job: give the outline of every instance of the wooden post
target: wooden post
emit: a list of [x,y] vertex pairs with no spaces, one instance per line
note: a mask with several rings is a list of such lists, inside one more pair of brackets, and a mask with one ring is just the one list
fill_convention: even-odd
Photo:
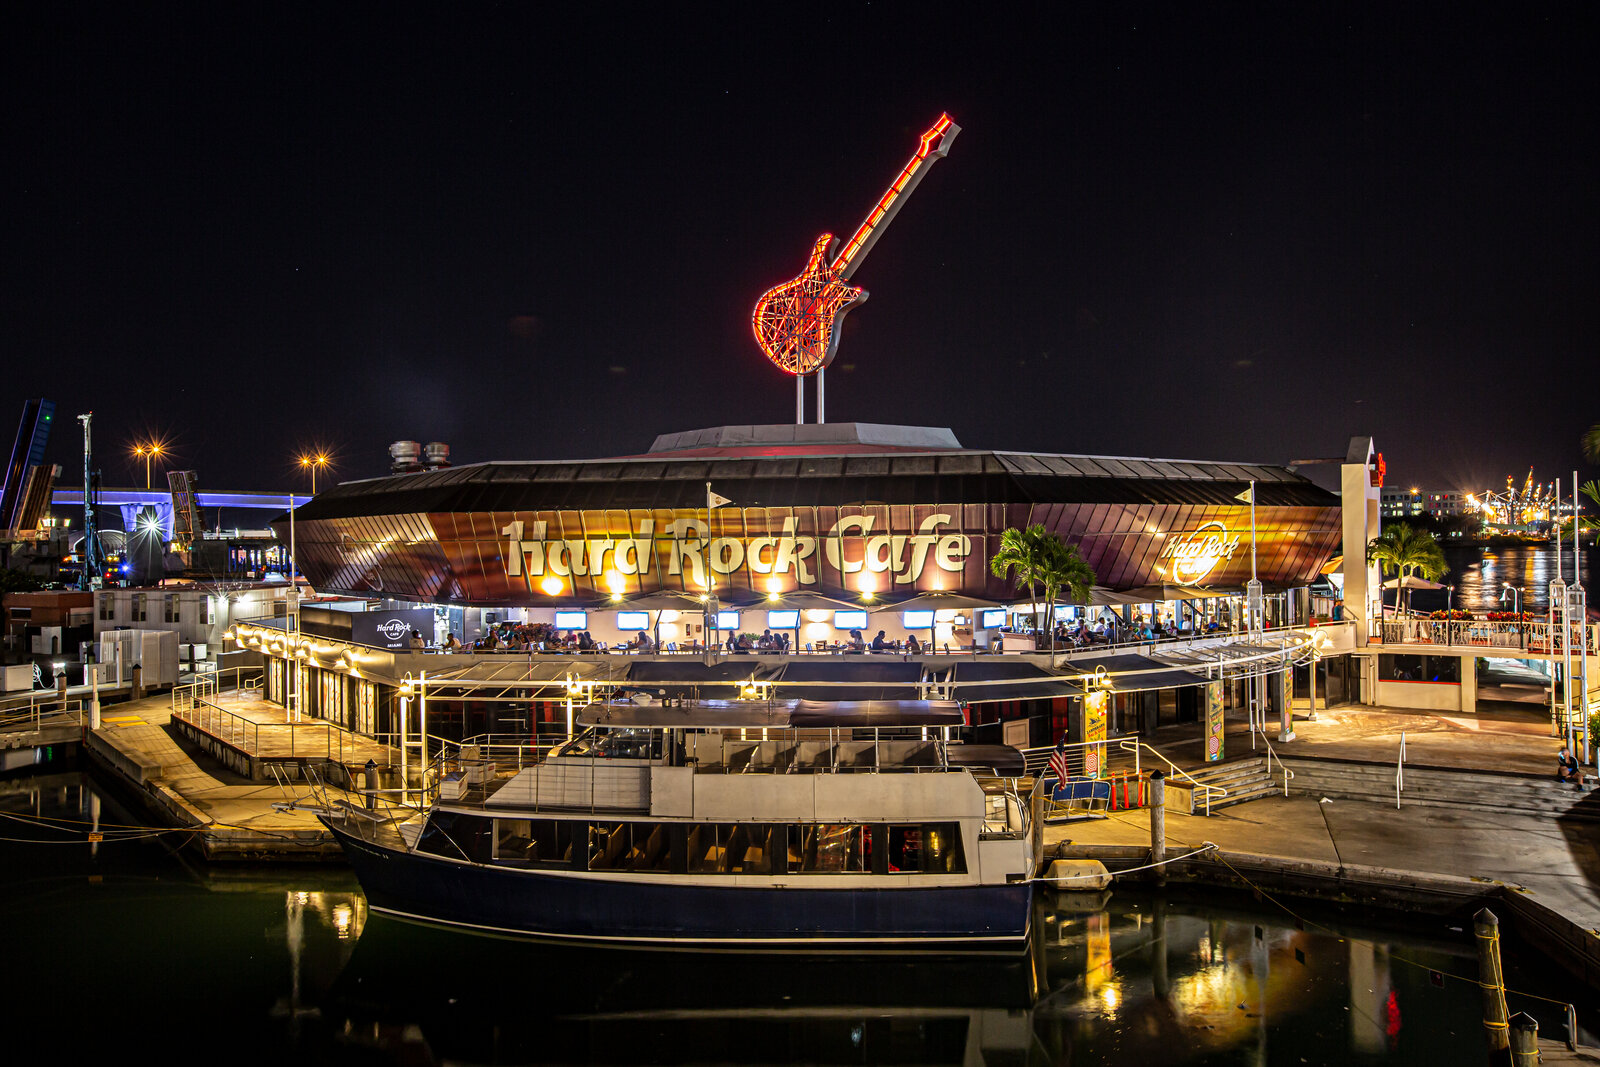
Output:
[[1525,1012],[1520,1012],[1510,1020],[1510,1037],[1511,1061],[1514,1067],[1537,1067],[1540,1061],[1538,1047],[1538,1022]]
[[[1158,865],[1165,862],[1165,775],[1159,770],[1154,770],[1150,777],[1150,799],[1151,863]],[[1164,871],[1159,865],[1153,868],[1154,878],[1159,882],[1164,881]]]
[[1480,986],[1483,1003],[1483,1020],[1491,1063],[1500,1064],[1510,1063],[1509,1027],[1499,946],[1498,918],[1486,908],[1475,914],[1474,922]]

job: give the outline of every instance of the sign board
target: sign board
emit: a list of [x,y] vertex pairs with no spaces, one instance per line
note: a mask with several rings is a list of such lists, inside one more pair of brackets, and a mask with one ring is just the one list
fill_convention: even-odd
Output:
[[1087,743],[1084,760],[1084,773],[1085,777],[1100,778],[1105,776],[1105,765],[1106,741],[1108,734],[1107,710],[1109,694],[1104,691],[1095,691],[1087,694],[1084,699],[1085,719],[1085,739]]
[[1206,761],[1211,762],[1221,761],[1224,755],[1224,703],[1223,682],[1213,681],[1206,686]]
[[353,643],[391,650],[409,649],[412,631],[421,632],[425,641],[432,638],[434,627],[434,610],[430,608],[416,609],[401,609],[389,611],[352,613],[352,638]]

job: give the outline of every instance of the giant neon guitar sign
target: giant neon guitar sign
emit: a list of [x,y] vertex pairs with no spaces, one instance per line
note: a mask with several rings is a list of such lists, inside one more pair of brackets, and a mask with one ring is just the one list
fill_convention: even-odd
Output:
[[753,331],[762,351],[780,368],[794,375],[808,375],[827,366],[837,350],[839,327],[847,311],[866,300],[868,292],[847,282],[932,162],[946,155],[960,129],[946,113],[920,138],[919,148],[838,254],[834,256],[835,235],[824,233],[816,240],[804,271],[794,279],[767,290],[756,303],[752,318]]

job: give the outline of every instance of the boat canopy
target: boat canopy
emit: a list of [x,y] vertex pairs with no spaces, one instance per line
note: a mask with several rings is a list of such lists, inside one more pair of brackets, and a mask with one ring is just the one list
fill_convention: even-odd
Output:
[[965,722],[960,703],[953,701],[887,700],[827,701],[704,700],[671,704],[591,703],[576,714],[581,725],[614,728],[823,728],[961,726]]

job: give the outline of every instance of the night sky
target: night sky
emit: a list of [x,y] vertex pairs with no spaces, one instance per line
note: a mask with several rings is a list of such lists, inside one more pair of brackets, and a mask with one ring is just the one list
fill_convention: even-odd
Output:
[[756,349],[747,321],[761,291],[798,273],[817,233],[851,231],[943,109],[965,128],[854,276],[873,295],[850,315],[828,382],[828,420],[948,425],[968,447],[1271,462],[1341,455],[1351,434],[1373,434],[1397,484],[1486,489],[1534,465],[1541,479],[1600,476],[1580,460],[1578,437],[1600,418],[1596,301],[1595,26],[1590,5],[1339,5],[1052,5],[1032,15],[975,3],[960,17],[927,5],[640,6],[394,5],[347,13],[347,5],[33,6],[4,20],[6,204],[0,312],[6,354],[0,430],[9,439],[25,397],[51,397],[60,415],[51,453],[75,483],[81,463],[75,413],[92,410],[107,485],[142,481],[128,448],[155,433],[212,489],[289,489],[297,452],[320,444],[335,452],[339,479],[383,474],[391,440],[448,441],[456,463],[641,453],[657,433],[729,423],[792,422],[794,385]]

